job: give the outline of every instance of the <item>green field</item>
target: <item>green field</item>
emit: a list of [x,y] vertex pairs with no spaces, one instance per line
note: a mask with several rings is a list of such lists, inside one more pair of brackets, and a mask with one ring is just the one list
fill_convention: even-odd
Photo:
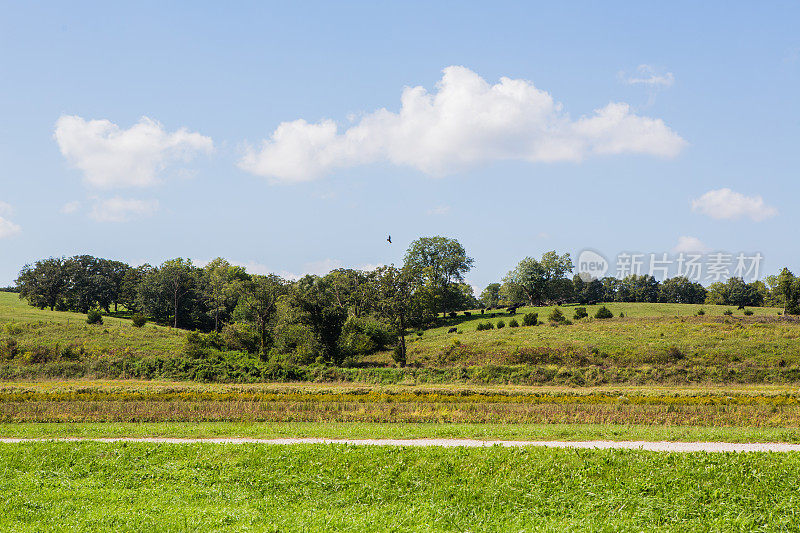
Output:
[[71,443],[0,444],[0,529],[12,531],[114,530],[119,531],[515,531],[658,530],[759,531],[792,530],[798,527],[796,511],[800,502],[795,480],[800,476],[800,456],[793,454],[671,454],[625,451],[514,449],[463,449],[360,447],[337,445],[300,445],[288,447],[259,445],[178,445]]

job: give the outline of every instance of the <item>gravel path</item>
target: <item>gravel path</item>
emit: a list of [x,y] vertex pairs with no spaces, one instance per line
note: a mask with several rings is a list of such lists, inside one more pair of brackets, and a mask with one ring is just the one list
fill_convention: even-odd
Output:
[[107,443],[126,442],[180,444],[208,443],[215,444],[260,444],[281,445],[304,444],[340,444],[386,446],[403,446],[424,447],[428,446],[451,447],[526,447],[530,446],[560,448],[603,449],[627,449],[666,452],[800,452],[800,444],[772,443],[755,443],[636,441],[503,441],[495,440],[443,439],[347,439],[299,438],[262,439],[250,438],[123,438],[38,438],[34,439],[18,438],[0,438],[0,443],[15,444],[38,442],[103,442]]

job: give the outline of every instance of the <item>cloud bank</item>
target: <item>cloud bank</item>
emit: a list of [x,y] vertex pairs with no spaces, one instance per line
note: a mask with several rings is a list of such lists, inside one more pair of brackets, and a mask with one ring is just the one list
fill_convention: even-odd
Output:
[[446,67],[433,93],[420,86],[405,88],[401,96],[401,108],[397,113],[381,109],[365,115],[357,123],[342,132],[333,120],[310,123],[302,119],[281,123],[268,139],[257,148],[249,147],[238,164],[243,170],[281,182],[301,182],[319,178],[336,169],[386,161],[396,165],[412,167],[430,175],[442,175],[491,161],[518,160],[533,162],[579,161],[591,155],[642,154],[664,157],[675,157],[688,144],[660,119],[638,116],[624,103],[610,103],[589,115],[573,120],[550,94],[537,88],[529,81],[504,77],[497,84],[491,85],[473,71],[461,66]]
[[57,121],[54,136],[62,154],[70,164],[83,172],[85,182],[94,187],[106,189],[117,187],[145,187],[158,183],[159,175],[171,163],[190,160],[198,153],[210,153],[213,149],[212,139],[183,128],[171,133],[166,131],[160,123],[145,116],[138,123],[125,130],[107,120],[85,120],[78,116],[60,116]]
[[776,216],[779,212],[775,207],[767,205],[761,196],[753,196],[749,197],[728,188],[709,191],[700,197],[691,201],[692,210],[715,219],[731,219],[748,218],[757,222]]

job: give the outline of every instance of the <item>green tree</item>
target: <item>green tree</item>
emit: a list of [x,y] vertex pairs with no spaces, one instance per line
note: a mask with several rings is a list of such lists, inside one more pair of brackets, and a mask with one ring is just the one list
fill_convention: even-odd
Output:
[[418,280],[408,268],[398,269],[393,266],[382,267],[377,270],[375,279],[376,291],[375,307],[378,314],[390,324],[397,339],[397,343],[395,359],[401,366],[405,366],[407,359],[407,352],[405,338],[406,330],[413,318],[415,301],[414,294],[418,284]]
[[438,236],[420,238],[411,243],[405,255],[405,265],[417,278],[420,282],[429,286],[433,297],[433,311],[445,314],[448,310],[447,305],[446,293],[452,283],[463,282],[463,277],[472,267],[474,260],[468,256],[463,246],[455,239]]
[[503,292],[512,304],[517,304],[526,303],[531,306],[540,304],[545,299],[547,281],[545,277],[545,271],[541,264],[534,258],[527,257],[519,262],[515,269],[509,272],[503,279]]
[[500,295],[501,283],[491,283],[483,290],[480,296],[480,300],[482,304],[486,307],[497,307],[500,299]]
[[285,280],[274,274],[268,275],[254,275],[239,285],[239,295],[237,309],[239,315],[255,326],[260,340],[260,352],[262,359],[266,359],[270,343],[270,328],[277,311],[280,298],[288,293],[289,286]]
[[26,299],[30,305],[43,309],[48,306],[52,311],[64,297],[68,284],[68,276],[65,265],[65,259],[52,257],[47,259],[37,261],[34,265],[27,264],[22,269],[16,281],[20,299]]
[[163,262],[158,268],[152,269],[144,275],[137,289],[138,306],[148,315],[158,321],[164,323],[171,319],[174,328],[180,325],[191,326],[191,311],[195,303],[196,275],[191,260],[177,258]]
[[307,275],[292,285],[290,293],[291,304],[297,309],[300,321],[311,328],[322,349],[324,359],[337,365],[341,364],[342,359],[338,344],[348,313],[347,309],[338,304],[331,279],[327,277],[321,278],[317,276]]
[[227,318],[236,306],[237,300],[239,294],[238,285],[250,278],[243,267],[232,265],[226,260],[222,258],[216,258],[205,266],[202,270],[203,288],[203,298],[214,318],[214,331],[220,331],[220,318]]
[[667,279],[661,284],[659,291],[659,301],[665,303],[701,304],[706,301],[707,291],[700,283],[692,282],[685,276],[678,276]]

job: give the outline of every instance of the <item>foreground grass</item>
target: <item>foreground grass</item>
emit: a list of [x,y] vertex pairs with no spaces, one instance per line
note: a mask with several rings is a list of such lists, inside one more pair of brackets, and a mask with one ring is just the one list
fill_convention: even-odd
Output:
[[628,451],[516,449],[428,449],[310,445],[286,447],[258,445],[176,445],[73,443],[0,444],[0,529],[19,531],[129,530],[144,531],[413,531],[563,531],[660,529],[670,531],[707,530],[713,531],[796,530],[800,496],[794,484],[800,475],[800,457],[796,454],[670,454]]
[[576,441],[599,440],[629,441],[738,442],[769,442],[800,443],[800,428],[719,427],[587,424],[495,424],[383,423],[291,422],[256,423],[238,422],[200,422],[196,423],[172,422],[113,423],[0,423],[0,438],[114,438],[123,437],[210,438],[233,437],[266,439],[283,438],[378,439],[457,438],[483,440],[557,440]]

